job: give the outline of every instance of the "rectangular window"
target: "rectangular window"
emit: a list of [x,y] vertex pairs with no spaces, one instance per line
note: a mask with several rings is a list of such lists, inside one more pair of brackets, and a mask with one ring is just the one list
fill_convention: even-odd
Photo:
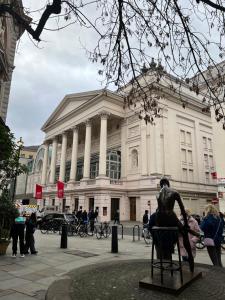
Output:
[[208,149],[211,150],[212,150],[212,139],[208,138]]
[[103,216],[107,216],[107,207],[103,207]]
[[189,180],[190,182],[194,182],[194,174],[193,169],[189,169]]
[[52,199],[52,206],[55,206],[55,199]]
[[209,157],[209,164],[210,168],[212,168],[213,170],[214,166],[213,161],[213,157],[211,154]]
[[205,172],[205,175],[206,183],[209,183],[210,181],[210,176],[209,172]]
[[191,145],[192,144],[191,137],[191,133],[190,132],[186,132],[186,144]]
[[183,145],[185,142],[185,131],[181,130],[180,131],[180,140]]
[[182,171],[182,175],[183,181],[187,181],[187,169],[183,168]]
[[181,149],[181,161],[184,163],[188,162],[187,161],[186,154],[186,150],[185,149]]
[[188,150],[188,163],[191,164],[193,163],[192,152],[191,150]]
[[205,137],[203,137],[203,148],[206,149],[207,149],[207,138]]
[[205,167],[208,168],[209,166],[208,155],[206,154],[204,154],[204,159]]

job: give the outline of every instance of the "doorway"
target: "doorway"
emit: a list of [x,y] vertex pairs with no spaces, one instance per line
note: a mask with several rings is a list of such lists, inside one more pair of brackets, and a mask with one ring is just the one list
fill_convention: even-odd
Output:
[[75,200],[74,205],[74,210],[77,211],[78,211],[79,202],[79,198],[75,198],[74,202]]
[[118,209],[119,211],[119,200],[121,199],[117,198],[111,198],[111,220],[114,220],[115,213],[116,213]]
[[132,221],[136,221],[136,197],[132,197],[128,198],[130,199],[130,220]]
[[89,198],[89,211],[94,210],[94,198]]

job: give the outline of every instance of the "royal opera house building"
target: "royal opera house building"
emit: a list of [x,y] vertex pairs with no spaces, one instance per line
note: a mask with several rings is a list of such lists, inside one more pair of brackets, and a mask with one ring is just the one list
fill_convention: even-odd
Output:
[[[163,175],[170,179],[171,186],[180,193],[186,208],[190,208],[192,213],[201,214],[207,204],[217,200],[217,185],[211,174],[215,171],[214,144],[212,122],[210,114],[202,111],[203,105],[199,97],[182,83],[179,94],[169,87],[172,79],[175,86],[177,82],[167,74],[158,83],[154,75],[149,74],[148,81],[160,87],[153,92],[161,97],[159,101],[162,111],[162,117],[155,119],[155,125],[147,124],[138,115],[135,110],[124,106],[124,100],[118,93],[103,89],[66,95],[42,127],[45,138],[37,153],[32,172],[28,177],[27,191],[34,194],[36,184],[43,186],[42,199],[37,200],[38,207],[53,206],[56,211],[64,211],[71,212],[82,207],[83,210],[98,209],[100,221],[108,221],[113,219],[115,212],[119,210],[120,220],[141,220],[145,210],[153,213],[157,206],[156,196],[159,191],[159,182]],[[57,181],[64,182],[64,198],[57,198]],[[186,109],[181,105],[186,102]]]

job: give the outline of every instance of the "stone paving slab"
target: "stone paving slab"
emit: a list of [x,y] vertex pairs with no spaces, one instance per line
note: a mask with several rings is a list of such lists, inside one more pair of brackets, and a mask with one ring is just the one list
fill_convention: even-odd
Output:
[[17,293],[13,293],[6,295],[2,297],[1,296],[1,300],[34,300],[34,298],[23,294],[21,293],[15,292]]
[[25,285],[30,283],[31,281],[23,279],[16,277],[15,277],[12,279],[5,280],[0,282],[0,289],[11,289],[15,287]]

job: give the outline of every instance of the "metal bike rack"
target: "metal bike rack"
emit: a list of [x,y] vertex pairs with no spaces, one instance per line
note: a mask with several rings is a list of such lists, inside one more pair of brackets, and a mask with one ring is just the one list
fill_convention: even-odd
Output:
[[140,226],[138,225],[134,225],[133,230],[133,242],[135,242],[135,228],[139,229],[138,230],[138,241],[140,241]]
[[118,226],[121,226],[121,234],[123,240],[123,232],[124,232],[123,228],[123,224],[119,223],[121,224],[118,224]]

